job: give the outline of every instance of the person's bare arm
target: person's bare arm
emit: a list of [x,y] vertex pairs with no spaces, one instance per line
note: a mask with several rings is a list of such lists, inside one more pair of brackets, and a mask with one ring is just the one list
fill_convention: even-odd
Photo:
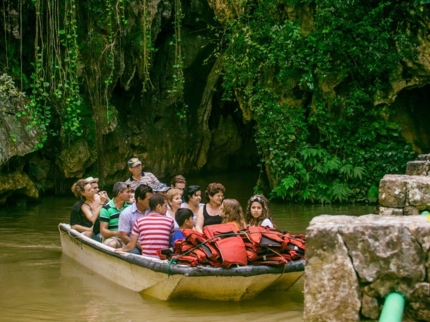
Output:
[[79,232],[92,232],[93,228],[91,227],[86,227],[81,225],[75,224],[76,225],[72,225],[71,228],[77,230]]
[[131,235],[130,242],[125,246],[121,248],[115,250],[116,252],[121,251],[125,251],[127,252],[135,248],[137,244],[138,236],[134,235]]
[[98,203],[96,207],[91,209],[88,205],[84,203],[81,208],[81,209],[87,218],[94,223],[97,218],[99,215],[104,205],[108,200],[107,194],[104,192],[99,192],[102,194],[94,196],[98,196],[94,198],[98,201]]
[[196,225],[195,227],[198,232],[202,233],[203,226],[204,224],[203,207],[200,207],[198,211],[196,221]]
[[125,245],[128,245],[129,241],[130,243],[130,238],[127,232],[120,231],[120,237],[122,241]]
[[106,239],[112,237],[120,237],[120,232],[118,231],[110,231],[108,228],[108,223],[104,222],[100,222],[100,232],[104,239]]

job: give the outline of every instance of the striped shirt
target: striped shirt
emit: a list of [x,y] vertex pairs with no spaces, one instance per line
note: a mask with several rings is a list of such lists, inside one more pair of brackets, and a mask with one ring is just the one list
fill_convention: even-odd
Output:
[[169,244],[170,238],[174,231],[174,222],[172,218],[164,216],[160,214],[156,213],[151,213],[144,217],[137,219],[133,227],[132,234],[138,236],[140,243],[142,251],[142,255],[145,255],[158,257],[156,250],[169,248]]
[[142,176],[141,177],[138,181],[131,176],[125,183],[129,185],[131,189],[136,190],[137,187],[142,184],[145,184],[151,187],[155,184],[160,182],[152,173],[148,172],[142,172]]
[[108,223],[108,230],[112,231],[116,231],[118,230],[118,226],[120,213],[130,205],[129,203],[125,202],[122,209],[118,209],[116,208],[114,203],[114,199],[112,199],[105,205],[104,205],[100,211],[100,222],[103,222]]

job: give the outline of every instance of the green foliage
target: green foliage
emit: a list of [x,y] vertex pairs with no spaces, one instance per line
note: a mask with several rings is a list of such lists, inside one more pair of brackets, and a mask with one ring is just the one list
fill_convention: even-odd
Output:
[[[417,25],[414,4],[407,4],[397,1],[373,1],[360,0],[353,3],[337,0],[267,0],[248,3],[243,14],[231,22],[225,32],[229,46],[224,55],[224,77],[225,99],[240,98],[243,108],[251,110],[256,123],[256,142],[264,158],[269,174],[275,185],[271,196],[297,201],[325,202],[364,201],[374,202],[379,181],[385,173],[403,173],[406,162],[415,156],[401,136],[399,126],[389,120],[392,112],[385,106],[374,106],[375,97],[382,95],[390,90],[389,76],[396,71],[400,61],[404,58],[413,58],[415,54]],[[295,16],[288,16],[288,6],[304,16],[313,14],[313,21],[301,21]]]
[[176,99],[175,106],[176,110],[176,114],[179,119],[183,119],[186,118],[187,110],[188,106],[184,103],[180,103],[183,99],[184,86],[185,82],[183,71],[183,58],[182,49],[181,30],[182,20],[184,17],[182,10],[181,0],[174,0],[174,6],[175,18],[173,23],[175,32],[174,37],[174,41],[170,42],[170,45],[174,47],[175,52],[174,57],[175,57],[173,67],[173,84],[172,89],[168,90],[170,96]]
[[[59,134],[64,141],[72,141],[81,137],[84,130],[81,125],[82,119],[82,107],[83,101],[80,95],[77,71],[79,67],[79,50],[77,42],[76,0],[69,0],[61,4],[53,2],[46,6],[39,0],[34,1],[37,13],[36,28],[36,43],[35,47],[36,55],[35,63],[33,64],[34,70],[31,76],[32,81],[30,97],[30,103],[26,108],[29,112],[31,122],[28,127],[35,127],[42,133],[37,148],[42,148],[49,135],[55,136]],[[56,132],[51,124],[55,114],[59,116],[61,124],[60,134]],[[53,13],[58,11],[64,12],[64,16],[57,16]],[[51,19],[44,19],[42,13],[46,14]],[[45,35],[45,30],[49,30],[51,32]]]
[[155,47],[154,47],[151,35],[151,16],[148,12],[148,7],[147,0],[144,0],[143,5],[143,36],[142,34],[143,42],[143,68],[144,72],[143,79],[143,93],[147,90],[148,85],[154,88],[151,81],[150,76],[150,70],[152,55],[155,51]]

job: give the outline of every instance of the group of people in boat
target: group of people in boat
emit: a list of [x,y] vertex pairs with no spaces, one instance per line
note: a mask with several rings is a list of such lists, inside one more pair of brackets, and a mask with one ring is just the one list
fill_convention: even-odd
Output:
[[111,200],[105,191],[100,191],[97,178],[80,179],[72,187],[72,192],[80,200],[73,205],[70,218],[71,228],[76,230],[87,236],[103,243],[120,251],[126,251],[138,254],[157,257],[157,250],[168,248],[178,239],[184,239],[182,229],[194,229],[201,233],[204,226],[223,223],[233,223],[238,230],[251,226],[261,226],[275,228],[268,206],[268,200],[262,195],[254,195],[248,200],[245,215],[239,202],[234,199],[224,199],[225,187],[220,183],[210,183],[205,190],[206,203],[202,203],[202,191],[199,185],[187,185],[186,180],[181,174],[172,178],[170,187],[160,182],[151,172],[142,172],[143,164],[138,158],[131,158],[127,165],[132,176],[124,182],[117,182],[113,187]]

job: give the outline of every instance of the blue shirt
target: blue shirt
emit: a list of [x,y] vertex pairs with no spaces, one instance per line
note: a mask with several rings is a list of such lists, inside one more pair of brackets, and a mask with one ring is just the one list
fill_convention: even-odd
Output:
[[175,231],[171,238],[171,246],[174,247],[174,242],[179,239],[185,239],[185,236],[183,234],[181,229]]

